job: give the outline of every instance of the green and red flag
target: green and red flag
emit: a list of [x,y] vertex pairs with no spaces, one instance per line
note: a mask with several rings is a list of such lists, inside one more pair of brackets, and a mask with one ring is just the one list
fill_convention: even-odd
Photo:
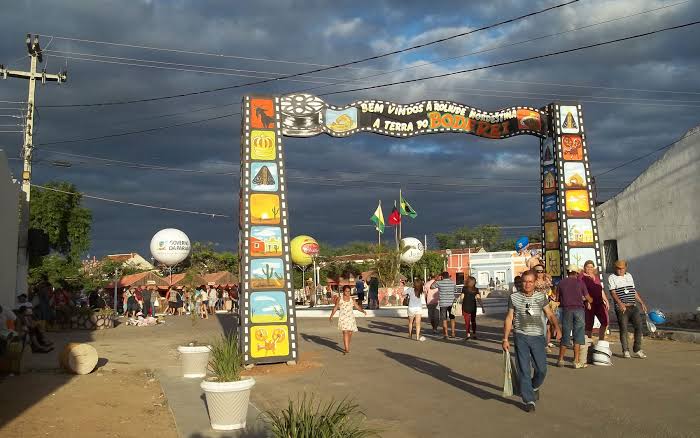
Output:
[[381,202],[380,202],[376,210],[370,219],[375,225],[375,228],[378,232],[383,233],[384,231],[385,225],[383,213],[381,207]]
[[394,206],[388,220],[389,224],[394,225],[398,225],[401,221],[401,216],[396,206],[396,204],[394,204]]
[[414,219],[417,215],[416,211],[411,207],[407,200],[406,201],[401,194],[400,199],[400,211],[401,215],[406,216],[408,216]]

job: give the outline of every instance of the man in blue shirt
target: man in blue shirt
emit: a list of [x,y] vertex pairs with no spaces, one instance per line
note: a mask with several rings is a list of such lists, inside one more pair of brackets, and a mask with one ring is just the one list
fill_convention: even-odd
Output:
[[364,290],[365,284],[362,275],[359,275],[355,285],[356,286],[357,302],[361,307],[364,300],[365,294]]

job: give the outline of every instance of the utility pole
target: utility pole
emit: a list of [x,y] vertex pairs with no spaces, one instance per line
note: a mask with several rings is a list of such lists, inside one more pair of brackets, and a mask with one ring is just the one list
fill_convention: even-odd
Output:
[[28,251],[29,214],[30,200],[34,126],[34,117],[36,81],[40,80],[42,84],[49,82],[63,83],[68,79],[66,71],[56,74],[49,74],[44,70],[37,72],[37,63],[43,63],[43,57],[38,35],[27,34],[26,41],[27,48],[30,59],[30,71],[24,71],[7,69],[0,64],[0,75],[1,79],[14,78],[25,79],[29,81],[26,115],[25,116],[24,139],[22,151],[23,162],[22,183],[22,190],[24,197],[20,199],[20,224],[18,242],[17,275],[16,283],[17,287],[17,293],[27,293],[27,278],[29,258]]

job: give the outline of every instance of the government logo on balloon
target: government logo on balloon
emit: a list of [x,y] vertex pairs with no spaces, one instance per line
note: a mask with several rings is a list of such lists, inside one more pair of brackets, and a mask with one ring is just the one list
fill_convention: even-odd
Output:
[[150,244],[150,250],[155,260],[169,267],[176,265],[186,259],[190,252],[190,241],[187,235],[183,232],[177,229],[172,228],[169,228],[158,231],[152,238]]

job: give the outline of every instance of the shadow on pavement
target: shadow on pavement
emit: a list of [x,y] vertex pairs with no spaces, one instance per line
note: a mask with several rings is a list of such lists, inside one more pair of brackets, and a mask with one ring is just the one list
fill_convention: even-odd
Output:
[[324,346],[332,350],[343,352],[343,350],[338,343],[334,340],[319,336],[302,333],[301,336],[305,341],[315,344],[319,345]]
[[483,400],[491,399],[515,406],[522,410],[522,403],[507,399],[492,391],[500,392],[502,388],[490,383],[477,380],[473,378],[460,374],[445,366],[439,363],[426,359],[403,353],[394,352],[383,349],[378,349],[388,357],[414,370],[444,382],[479,398]]

